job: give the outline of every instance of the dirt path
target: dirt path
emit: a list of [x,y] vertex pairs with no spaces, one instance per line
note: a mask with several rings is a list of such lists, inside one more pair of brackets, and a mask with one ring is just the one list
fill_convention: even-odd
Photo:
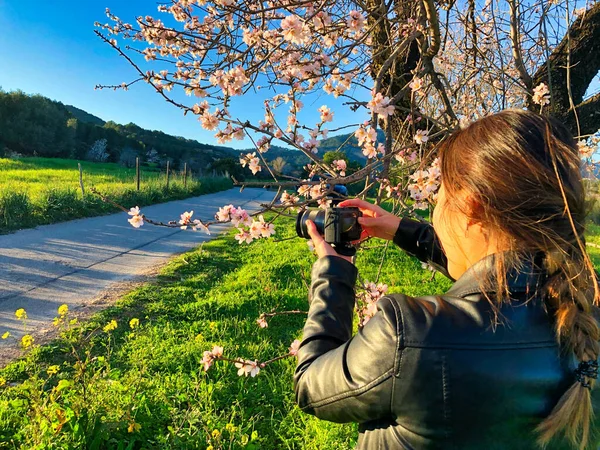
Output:
[[[17,309],[24,308],[28,314],[27,332],[32,333],[38,342],[48,339],[52,329],[51,324],[59,306],[65,304],[78,315],[85,316],[109,304],[125,292],[154,274],[167,261],[174,255],[184,252],[230,228],[227,224],[211,226],[211,237],[200,231],[195,232],[145,225],[137,230],[130,226],[125,212],[112,215],[78,220],[20,231],[13,234],[0,236],[0,335],[9,330],[11,338],[0,341],[0,367],[20,352],[16,341],[25,333],[21,322],[17,321],[14,314]],[[156,220],[166,221],[177,219],[182,212],[194,210],[194,217],[211,221],[219,207],[230,204],[254,211],[273,198],[274,193],[259,189],[245,189],[241,194],[237,188],[226,191],[142,208],[144,214]]]

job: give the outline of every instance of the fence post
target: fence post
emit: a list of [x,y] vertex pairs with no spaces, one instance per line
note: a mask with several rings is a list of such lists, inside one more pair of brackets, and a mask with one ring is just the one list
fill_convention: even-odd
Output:
[[140,170],[139,157],[136,157],[136,177],[137,191],[141,190],[140,189]]
[[83,198],[85,198],[85,194],[83,181],[82,172],[82,168],[80,163],[78,163],[79,175],[79,180],[80,186],[82,193]]
[[170,161],[167,160],[166,171],[166,186],[167,190],[169,188],[169,184],[170,168]]
[[184,165],[184,188],[187,189],[187,162],[185,162]]

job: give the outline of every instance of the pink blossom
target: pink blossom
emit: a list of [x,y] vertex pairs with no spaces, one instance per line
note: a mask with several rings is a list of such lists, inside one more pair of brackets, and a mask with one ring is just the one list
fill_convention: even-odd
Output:
[[364,27],[365,22],[365,18],[359,11],[353,10],[349,12],[349,16],[346,23],[347,27],[351,32],[358,33],[362,32]]
[[545,83],[541,83],[533,89],[534,94],[532,99],[534,103],[541,105],[546,105],[550,103],[549,88]]
[[216,114],[212,114],[207,111],[205,111],[199,118],[200,121],[203,128],[207,130],[212,131],[216,129],[218,127],[219,123],[219,119]]
[[416,133],[413,138],[416,143],[418,144],[422,144],[428,141],[429,137],[428,136],[428,130],[422,130],[420,129],[416,131]]
[[334,160],[332,163],[335,168],[339,171],[340,171],[340,176],[345,176],[345,170],[347,169],[347,165],[346,161],[342,159],[343,160]]
[[595,149],[591,146],[588,145],[586,141],[578,141],[577,143],[580,157],[586,159],[591,157],[595,153]]
[[332,200],[325,197],[326,198],[322,198],[317,201],[318,204],[321,209],[325,209],[330,208],[332,204]]
[[376,92],[373,96],[371,100],[367,105],[371,112],[379,115],[384,118],[393,114],[395,109],[394,105],[390,105],[390,100],[388,96],[384,97],[380,92]]
[[141,212],[138,206],[130,208],[128,214],[132,216],[136,216],[141,215]]
[[265,318],[261,316],[261,317],[258,318],[257,321],[256,321],[260,328],[267,328],[268,326],[268,324]]
[[223,347],[215,345],[212,350],[211,352],[213,356],[213,357],[217,358],[222,356],[223,354]]
[[311,185],[301,185],[298,189],[298,194],[301,196],[305,197],[305,198],[309,196],[311,191]]
[[251,377],[255,377],[260,371],[257,361],[246,360],[242,360],[239,362],[235,363],[235,367],[239,369],[237,373],[239,377],[240,376],[246,376],[250,375]]
[[138,228],[142,226],[144,222],[143,217],[140,215],[134,215],[132,218],[128,219],[128,221],[133,227]]
[[226,205],[228,206],[221,207],[216,214],[215,217],[219,222],[226,222],[230,220],[231,219],[230,215],[232,210],[235,209],[233,205]]
[[185,212],[180,215],[181,219],[178,223],[182,226],[180,228],[184,230],[188,228],[186,227],[191,224],[191,216],[192,218],[194,211],[189,211],[191,212]]
[[192,230],[195,231],[199,228],[207,234],[209,235],[211,234],[209,229],[207,225],[203,224],[199,219],[195,219],[192,224]]
[[239,232],[239,233],[235,235],[235,238],[238,242],[240,244],[244,243],[244,242],[248,244],[252,242],[253,240],[253,236],[245,230],[241,228],[238,228]]
[[203,353],[203,357],[201,361],[204,365],[204,369],[206,372],[210,368],[214,361],[213,355],[210,351],[206,351]]
[[280,201],[283,205],[290,206],[294,205],[299,202],[300,198],[296,196],[285,192],[280,196]]
[[370,143],[365,145],[364,145],[362,154],[363,153],[368,159],[376,158],[377,154],[377,149]]
[[315,199],[323,195],[323,190],[321,185],[313,185],[310,189],[310,197],[313,199]]
[[417,92],[421,90],[423,86],[423,82],[422,78],[416,77],[414,77],[412,81],[409,84],[410,89],[411,87],[412,92]]
[[301,342],[301,341],[297,339],[295,340],[294,340],[289,348],[289,353],[292,355],[296,355],[299,349]]
[[283,31],[283,36],[286,41],[289,41],[295,44],[301,44],[308,38],[308,34],[306,30],[304,25],[297,15],[290,15],[283,19],[281,23],[281,27]]
[[321,122],[331,122],[333,119],[334,114],[331,111],[327,106],[324,105],[319,108],[319,111],[321,115]]

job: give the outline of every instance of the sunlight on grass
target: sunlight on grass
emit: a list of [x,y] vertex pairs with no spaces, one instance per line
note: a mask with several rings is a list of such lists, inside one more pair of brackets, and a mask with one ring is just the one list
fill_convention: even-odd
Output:
[[157,171],[142,170],[140,191],[136,190],[135,169],[128,169],[113,163],[102,163],[82,162],[84,186],[86,190],[85,197],[81,192],[79,182],[79,174],[76,160],[41,158],[21,158],[19,159],[0,159],[0,232],[84,217],[89,217],[117,211],[114,207],[101,201],[98,197],[89,192],[89,188],[93,187],[127,207],[142,206],[214,192],[232,187],[230,179],[209,177],[199,178],[188,176],[186,188],[183,175],[175,171],[171,173],[168,190],[166,186],[166,175]]

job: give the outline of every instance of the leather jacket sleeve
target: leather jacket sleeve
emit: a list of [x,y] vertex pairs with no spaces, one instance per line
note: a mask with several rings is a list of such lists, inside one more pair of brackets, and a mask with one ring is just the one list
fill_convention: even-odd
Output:
[[425,223],[405,217],[403,217],[392,241],[405,251],[420,260],[429,264],[437,270],[454,281],[447,271],[447,259],[442,249],[433,227],[430,223]]
[[378,313],[352,338],[353,311],[355,302],[354,289],[357,273],[355,266],[342,258],[328,256],[320,259],[313,265],[309,313],[303,332],[303,339],[297,354],[298,362],[294,378],[296,401],[303,411],[332,422],[363,422],[391,415],[391,410],[394,374],[399,352],[399,317],[392,302],[385,298],[378,301],[378,309],[384,310],[384,314]]

